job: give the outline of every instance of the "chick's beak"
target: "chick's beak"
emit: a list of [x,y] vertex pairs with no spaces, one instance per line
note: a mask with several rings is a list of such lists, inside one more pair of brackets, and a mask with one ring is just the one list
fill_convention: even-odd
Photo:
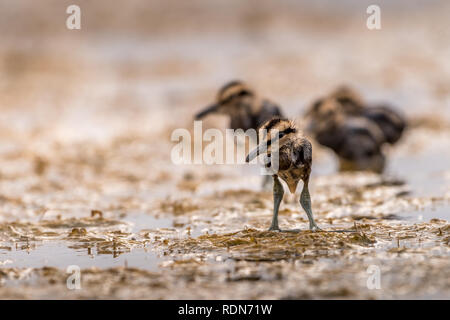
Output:
[[252,151],[247,155],[246,160],[247,163],[251,161],[258,156],[266,152],[267,151],[269,146],[271,146],[271,148],[277,149],[279,144],[280,136],[276,136],[269,141],[264,141],[260,144]]
[[217,112],[219,107],[219,105],[217,104],[213,104],[209,106],[208,106],[203,110],[195,115],[195,119],[198,120],[211,113]]
[[265,141],[259,145],[252,151],[248,154],[246,158],[246,162],[248,163],[254,159],[261,154],[267,151],[267,144]]

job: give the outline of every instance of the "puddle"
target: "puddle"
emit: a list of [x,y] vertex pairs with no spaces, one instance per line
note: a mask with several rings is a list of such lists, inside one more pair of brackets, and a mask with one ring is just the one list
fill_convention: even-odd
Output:
[[131,224],[133,233],[136,233],[143,229],[152,229],[169,228],[173,227],[173,218],[158,218],[145,214],[130,212],[123,220]]
[[69,265],[76,265],[83,269],[93,267],[103,268],[122,267],[126,266],[140,268],[148,270],[156,270],[161,260],[155,253],[148,249],[138,248],[133,249],[129,252],[120,253],[115,256],[112,254],[100,254],[94,249],[73,249],[68,247],[67,243],[54,241],[48,242],[30,244],[30,249],[20,249],[12,248],[11,251],[0,250],[0,261],[3,261],[3,267],[16,268],[28,268],[57,267],[65,270]]
[[[412,190],[416,195],[425,196],[439,196],[445,194],[449,186],[449,182],[445,174],[449,169],[450,157],[450,141],[445,134],[430,137],[425,133],[421,135],[420,131],[412,132],[410,137],[406,137],[405,145],[408,147],[412,140],[416,139],[420,141],[420,151],[410,152],[393,155],[390,159],[388,171],[400,176],[411,186]],[[428,144],[426,140],[429,140]]]
[[446,204],[441,206],[435,206],[429,207],[419,211],[413,212],[402,212],[395,214],[394,218],[407,220],[409,222],[427,222],[433,219],[437,219],[441,220],[450,221],[450,205]]
[[[82,268],[99,267],[97,268],[130,267],[139,268],[151,271],[157,270],[159,265],[165,260],[157,253],[150,243],[143,241],[133,248],[119,245],[105,248],[98,244],[98,238],[89,242],[77,241],[54,239],[56,240],[6,242],[0,243],[0,261],[3,267],[22,268],[30,268],[55,267],[64,269],[71,265],[76,265]],[[177,237],[198,236],[202,232],[197,228],[189,228],[189,235],[185,230],[188,226],[176,221],[172,218],[158,218],[145,214],[135,212],[126,215],[122,221],[131,226],[131,239],[139,239],[139,234],[168,233]]]

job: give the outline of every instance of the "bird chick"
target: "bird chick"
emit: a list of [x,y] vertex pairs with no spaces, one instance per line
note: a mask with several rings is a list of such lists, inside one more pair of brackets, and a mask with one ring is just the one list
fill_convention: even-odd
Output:
[[255,92],[244,83],[240,81],[231,81],[222,87],[219,91],[215,102],[194,116],[197,120],[201,119],[207,115],[215,113],[228,115],[230,118],[230,123],[229,127],[234,130],[238,129],[242,129],[245,131],[249,129],[256,129],[266,121],[275,116],[282,116],[281,112],[279,107],[273,103],[256,95]]
[[271,226],[268,230],[280,230],[278,224],[278,213],[281,201],[284,195],[284,190],[279,179],[280,178],[286,182],[291,193],[295,193],[299,181],[302,180],[304,184],[299,200],[301,205],[308,217],[310,230],[315,231],[320,230],[314,220],[311,205],[311,200],[308,187],[312,163],[312,148],[311,144],[301,133],[292,121],[280,118],[274,118],[265,122],[259,129],[260,139],[261,143],[252,151],[247,155],[246,162],[250,162],[258,156],[264,154],[266,157],[266,167],[270,167],[276,170],[273,175],[273,193],[274,201],[273,216]]
[[357,93],[346,87],[341,87],[322,99],[317,100],[307,112],[306,116],[308,124],[307,131],[315,138],[318,143],[331,149],[338,155],[341,171],[367,170],[381,173],[385,166],[385,156],[382,151],[382,146],[386,143],[393,144],[399,140],[406,126],[406,122],[401,115],[392,108],[384,105],[368,107]]

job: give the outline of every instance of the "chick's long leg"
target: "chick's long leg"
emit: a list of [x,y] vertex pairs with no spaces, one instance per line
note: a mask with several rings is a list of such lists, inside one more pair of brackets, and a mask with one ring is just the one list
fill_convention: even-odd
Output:
[[[272,183],[271,175],[269,175],[267,171],[266,172],[263,176],[263,179],[261,187],[263,191],[269,191],[271,187]],[[266,154],[265,156],[264,154],[264,165],[266,169],[266,170],[270,170],[271,164],[271,156],[270,154]]]
[[281,202],[283,198],[284,192],[283,186],[281,184],[277,175],[274,175],[273,178],[274,182],[273,191],[274,204],[273,213],[272,223],[270,229],[269,227],[269,231],[273,231],[280,230],[278,224],[278,213],[280,205]]
[[311,198],[309,193],[308,184],[309,180],[305,180],[303,188],[300,197],[300,203],[307,215],[309,220],[309,224],[310,230],[315,231],[321,230],[317,225],[314,220],[312,211],[311,206]]

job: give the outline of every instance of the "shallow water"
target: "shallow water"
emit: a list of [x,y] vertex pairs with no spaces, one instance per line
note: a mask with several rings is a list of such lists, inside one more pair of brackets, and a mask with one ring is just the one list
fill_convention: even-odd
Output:
[[[307,220],[297,201],[296,196],[286,195],[280,214],[280,228],[297,232],[266,233],[271,216],[272,198],[271,192],[252,191],[260,185],[259,177],[245,176],[250,173],[241,168],[236,171],[245,175],[227,177],[226,172],[236,174],[234,167],[223,167],[223,175],[210,180],[195,175],[177,186],[182,189],[197,185],[195,194],[188,191],[179,192],[178,197],[144,197],[148,202],[143,211],[135,208],[107,211],[81,218],[78,210],[65,214],[66,220],[62,220],[55,210],[29,220],[34,222],[3,222],[0,243],[0,268],[11,274],[2,282],[10,289],[19,288],[25,283],[38,287],[38,283],[47,277],[66,277],[65,271],[70,264],[78,266],[92,277],[108,277],[132,268],[146,272],[163,273],[169,283],[192,277],[214,282],[227,298],[227,290],[242,290],[240,297],[248,297],[247,289],[240,288],[247,282],[261,282],[262,289],[268,281],[276,281],[280,287],[289,287],[286,281],[293,281],[292,272],[301,272],[306,278],[327,281],[331,297],[355,296],[355,290],[367,297],[393,297],[399,294],[395,288],[403,276],[397,268],[401,264],[421,261],[430,269],[426,279],[448,267],[448,222],[450,215],[448,191],[449,181],[445,174],[435,175],[446,170],[442,160],[418,173],[413,165],[401,165],[404,161],[401,156],[394,155],[389,171],[399,173],[395,178],[390,173],[384,177],[368,174],[337,174],[317,172],[312,183],[313,206],[318,223],[326,231],[350,230],[347,232],[326,232],[313,235],[307,229]],[[364,276],[370,265],[380,266],[387,278],[386,286],[391,288],[380,296],[364,288]],[[313,291],[297,293],[295,288],[287,290],[289,297],[326,297],[319,287],[304,284]],[[414,154],[414,163],[418,165],[429,160],[433,145]],[[420,297],[448,297],[445,289],[435,292],[421,291]],[[284,292],[275,290],[272,295],[258,293],[260,298],[286,297]],[[358,285],[343,290],[344,283],[355,277],[360,279]],[[189,296],[190,289],[179,287],[180,298]],[[175,296],[173,290],[158,289],[161,295]],[[135,275],[153,281],[150,274]],[[358,261],[354,267],[347,265],[353,260]],[[340,278],[331,277],[328,272],[338,274]],[[221,287],[228,282],[235,284],[229,287]],[[421,260],[425,256],[432,265]],[[425,188],[427,182],[434,188]],[[397,255],[401,260],[391,260]]]
[[[140,246],[132,248],[120,248],[109,250],[103,250],[96,245],[96,241],[87,242],[66,240],[62,241],[56,237],[54,240],[34,241],[17,241],[11,242],[5,241],[1,243],[0,252],[0,262],[2,266],[14,268],[31,268],[54,267],[64,269],[71,265],[76,265],[82,268],[87,268],[96,267],[101,268],[124,267],[140,268],[151,271],[158,269],[158,266],[165,260],[163,256],[155,252],[150,245],[145,243]],[[131,239],[139,237],[138,233],[151,233],[154,231],[165,231],[182,237],[193,236],[199,236],[202,232],[197,228],[189,228],[188,234],[186,231],[186,226],[180,227],[180,222],[168,217],[162,218],[156,218],[146,214],[132,212],[125,217],[122,221],[131,227]]]
[[[155,270],[161,261],[156,253],[150,250],[144,246],[127,250],[115,249],[108,251],[102,250],[95,246],[95,243],[86,246],[79,242],[63,241],[55,239],[56,240],[37,241],[17,242],[11,243],[7,242],[3,242],[0,251],[0,261],[3,261],[3,266],[17,268],[30,268],[55,267],[64,269],[71,265],[76,265],[82,268],[88,268],[92,267],[107,268],[124,266],[129,267],[142,268],[148,270]],[[156,219],[152,217],[142,218],[135,219],[129,219],[125,222],[139,223],[154,229],[164,227],[171,222],[167,219]]]
[[127,267],[142,268],[148,270],[156,270],[160,261],[156,254],[147,249],[137,248],[131,251],[118,254],[105,254],[99,253],[94,249],[76,249],[68,247],[68,243],[55,242],[31,243],[29,248],[18,249],[14,248],[10,251],[5,252],[4,250],[0,250],[0,260],[4,267],[17,268],[31,268],[54,267],[63,269],[67,269],[70,265],[75,265],[81,268],[87,268],[96,267],[100,268],[123,267]]
[[450,204],[448,202],[438,205],[434,205],[418,211],[412,212],[402,212],[395,215],[395,218],[403,220],[404,219],[410,222],[426,222],[432,219],[439,219],[447,221],[450,221]]

